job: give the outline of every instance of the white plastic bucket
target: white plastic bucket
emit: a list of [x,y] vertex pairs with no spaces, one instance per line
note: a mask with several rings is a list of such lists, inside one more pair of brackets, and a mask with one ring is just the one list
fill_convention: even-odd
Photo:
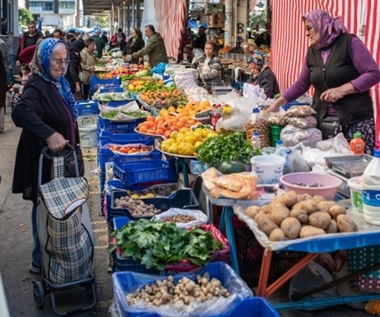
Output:
[[97,127],[96,125],[91,125],[87,126],[79,127],[79,131],[80,141],[81,147],[96,147],[97,145],[97,135],[96,131]]
[[252,167],[252,171],[258,176],[258,184],[278,184],[283,173],[283,169],[285,162],[285,158],[277,155],[261,155],[259,156],[255,156],[251,158],[250,162]]
[[363,216],[365,220],[369,223],[380,226],[380,186],[364,186],[363,189],[362,193],[363,205]]
[[362,214],[363,212],[363,201],[362,196],[363,186],[359,183],[360,177],[354,177],[349,179],[348,179],[347,183],[350,188],[350,193],[352,210],[355,212]]

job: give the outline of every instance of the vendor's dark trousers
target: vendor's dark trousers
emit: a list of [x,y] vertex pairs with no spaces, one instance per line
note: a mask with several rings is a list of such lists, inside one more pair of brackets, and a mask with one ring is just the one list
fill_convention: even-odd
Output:
[[33,204],[32,213],[32,225],[33,245],[32,258],[32,262],[35,267],[41,267],[41,252],[40,243],[38,235],[37,220],[37,204]]
[[82,84],[82,95],[84,100],[88,100],[89,99],[89,95],[90,85],[88,84]]

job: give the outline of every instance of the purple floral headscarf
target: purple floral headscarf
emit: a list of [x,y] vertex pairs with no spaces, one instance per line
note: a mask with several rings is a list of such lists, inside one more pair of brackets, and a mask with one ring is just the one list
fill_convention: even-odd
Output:
[[319,33],[319,40],[315,44],[316,49],[322,49],[331,46],[334,41],[338,37],[342,34],[347,33],[347,30],[340,20],[340,17],[332,17],[327,11],[323,10],[315,10],[306,14],[301,18],[304,20],[308,20],[316,31]]

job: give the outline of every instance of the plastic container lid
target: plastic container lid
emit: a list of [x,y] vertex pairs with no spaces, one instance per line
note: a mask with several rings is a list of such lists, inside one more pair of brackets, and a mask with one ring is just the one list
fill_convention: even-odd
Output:
[[260,111],[260,109],[258,108],[253,108],[252,113],[259,113]]
[[373,156],[376,157],[380,157],[380,149],[375,149],[374,152]]

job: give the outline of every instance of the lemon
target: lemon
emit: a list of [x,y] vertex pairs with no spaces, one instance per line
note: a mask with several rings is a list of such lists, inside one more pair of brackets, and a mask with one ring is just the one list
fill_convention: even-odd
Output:
[[195,140],[196,141],[202,141],[204,137],[203,136],[203,132],[200,130],[195,130],[193,133]]
[[177,154],[178,152],[178,148],[177,143],[174,143],[170,145],[167,151],[168,152],[173,154]]
[[196,141],[195,137],[191,134],[186,134],[184,138],[184,140],[185,142],[193,145]]
[[182,127],[179,131],[183,133],[185,133],[189,131],[190,129],[186,127]]
[[132,194],[131,197],[132,199],[136,200],[140,198],[141,197],[137,194]]
[[188,143],[181,143],[178,147],[178,153],[184,155],[189,155],[189,156],[193,155],[194,150],[194,146],[192,144]]

